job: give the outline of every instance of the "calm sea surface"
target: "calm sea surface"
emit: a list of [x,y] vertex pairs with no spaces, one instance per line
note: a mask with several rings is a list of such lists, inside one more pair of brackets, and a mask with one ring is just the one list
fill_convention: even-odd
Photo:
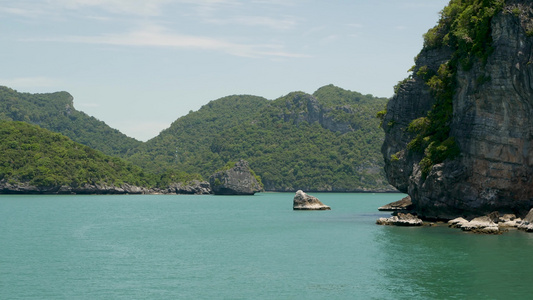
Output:
[[312,194],[331,207],[332,211],[292,211],[292,193],[263,193],[252,196],[170,196],[166,195],[120,196],[0,196],[0,299],[530,299],[533,288],[533,235],[515,230],[499,236],[472,235],[443,226],[418,228],[387,227],[375,225],[376,218],[390,214],[378,212],[377,207],[402,198],[402,194]]

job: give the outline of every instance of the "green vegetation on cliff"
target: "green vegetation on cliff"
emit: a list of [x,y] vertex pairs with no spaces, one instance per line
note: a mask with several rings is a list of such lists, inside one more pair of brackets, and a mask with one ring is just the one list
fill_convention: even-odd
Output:
[[105,155],[101,152],[75,142],[64,136],[24,122],[6,121],[0,121],[0,154],[0,179],[13,183],[21,182],[36,186],[65,186],[77,187],[104,183],[119,186],[125,183],[132,185],[149,187],[155,185],[155,177],[144,172],[141,168],[119,158]]
[[[408,129],[411,132],[416,133],[416,137],[407,145],[410,150],[422,152],[424,156],[420,163],[422,169],[423,177],[427,175],[434,164],[440,163],[447,159],[452,159],[460,154],[454,138],[450,136],[450,125],[453,115],[453,102],[456,86],[456,76],[459,69],[467,71],[476,63],[484,65],[492,51],[491,22],[494,15],[503,8],[504,0],[452,0],[447,7],[443,9],[439,23],[424,35],[424,52],[433,49],[446,48],[452,51],[451,59],[445,63],[441,64],[437,70],[433,70],[425,66],[421,66],[417,69],[415,74],[425,82],[435,99],[435,103],[426,116],[412,121]],[[491,78],[480,78],[479,81],[487,81]]]
[[129,150],[139,146],[141,142],[127,136],[105,124],[105,123],[76,110],[73,105],[73,98],[68,92],[61,92],[45,94],[40,94],[20,93],[9,88],[0,86],[0,120],[15,121],[23,121],[29,123],[38,125],[43,128],[60,133],[79,143],[86,145],[94,149],[99,150],[109,155],[124,156]]
[[388,185],[384,179],[382,159],[379,150],[383,137],[378,121],[373,117],[383,107],[387,100],[344,90],[331,85],[320,89],[312,95],[296,92],[272,101],[259,97],[242,95],[226,97],[210,102],[199,110],[177,120],[166,130],[137,149],[136,153],[129,158],[132,162],[155,172],[162,172],[166,170],[180,170],[189,173],[197,173],[206,178],[225,165],[228,161],[247,160],[252,168],[262,180],[267,190],[331,190],[388,189]]

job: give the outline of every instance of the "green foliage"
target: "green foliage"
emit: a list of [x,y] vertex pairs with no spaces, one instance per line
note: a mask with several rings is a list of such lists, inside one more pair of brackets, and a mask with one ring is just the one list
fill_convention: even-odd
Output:
[[[424,51],[442,47],[447,47],[454,51],[452,57],[447,63],[443,63],[437,70],[432,70],[426,66],[421,66],[415,74],[426,83],[435,99],[435,104],[425,117],[414,120],[409,124],[407,131],[417,134],[408,144],[407,149],[422,152],[424,156],[420,163],[422,168],[422,173],[425,178],[433,165],[458,156],[460,152],[453,137],[450,137],[450,125],[453,115],[453,99],[455,91],[457,70],[461,68],[467,72],[476,62],[485,63],[492,52],[491,21],[495,14],[503,9],[504,0],[451,0],[449,4],[441,13],[441,18],[438,24],[424,35]],[[490,80],[489,76],[480,76],[476,81],[480,85]]]
[[411,80],[411,77],[408,77],[398,82],[394,87],[394,92],[397,94],[402,86],[407,83],[407,82]]
[[[312,95],[296,92],[272,101],[259,97],[242,95],[226,97],[211,102],[197,111],[180,118],[158,136],[139,148],[137,153],[129,157],[131,161],[155,172],[162,172],[166,170],[179,170],[189,173],[199,173],[205,178],[229,163],[242,159],[247,161],[267,190],[294,190],[300,188],[310,190],[326,190],[333,187],[342,189],[375,188],[387,186],[382,169],[383,164],[380,147],[384,137],[378,126],[379,121],[375,117],[388,100],[345,90],[330,85],[321,88]],[[330,131],[318,122],[310,123],[306,119],[316,108],[314,102],[320,106],[322,120],[327,119],[331,122],[348,126],[351,130],[344,133]]]
[[384,118],[387,113],[387,112],[386,108],[385,110],[378,111],[376,115],[376,117],[382,121],[383,121]]
[[454,56],[464,68],[471,66],[472,60],[476,57],[485,61],[492,50],[491,46],[492,42],[491,33],[491,21],[493,17],[497,12],[501,11],[505,2],[504,0],[452,0],[447,7],[445,7],[441,13],[441,18],[438,25],[428,31],[424,36],[425,48],[430,49],[445,46],[449,47],[455,51]]
[[145,172],[140,168],[119,158],[108,156],[98,151],[77,143],[64,136],[24,122],[6,121],[0,121],[0,154],[0,180],[4,179],[13,182],[27,182],[33,185],[46,187],[66,185],[76,187],[86,184],[113,184],[117,186],[127,183],[132,185],[150,187],[156,185],[156,177]]
[[217,172],[230,170],[231,168],[235,167],[235,165],[236,163],[232,161],[228,162],[227,162],[225,166],[222,168],[217,170]]
[[111,128],[103,122],[74,109],[72,96],[65,92],[61,92],[46,94],[38,94],[20,93],[9,88],[0,86],[0,120],[13,121],[22,121],[38,125],[43,128],[60,133],[70,138],[75,141],[101,151],[109,155],[124,156],[130,151],[142,143],[121,133],[117,130]]
[[423,176],[427,176],[433,165],[440,163],[449,158],[457,157],[460,153],[458,146],[457,146],[453,137],[450,137],[442,142],[431,142],[425,150],[425,155],[420,164],[422,171]]
[[416,74],[419,77],[425,81],[427,81],[432,78],[435,74],[436,73],[427,66],[423,66],[419,68]]

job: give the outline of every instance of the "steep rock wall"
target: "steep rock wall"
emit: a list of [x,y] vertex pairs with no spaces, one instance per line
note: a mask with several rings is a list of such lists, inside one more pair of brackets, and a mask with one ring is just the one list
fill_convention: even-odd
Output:
[[[450,132],[461,152],[460,156],[433,166],[427,176],[423,176],[419,163],[424,154],[406,149],[415,134],[405,131],[412,120],[425,116],[435,101],[423,79],[416,75],[400,86],[397,93],[390,101],[383,121],[386,137],[382,149],[386,164],[385,171],[391,184],[411,196],[417,212],[425,218],[449,219],[459,216],[476,216],[496,211],[525,215],[533,205],[533,81],[533,39],[531,35],[532,1],[507,1],[503,10],[497,13],[491,20],[492,51],[486,62],[476,61],[468,71],[458,68],[453,99],[453,118],[450,125]],[[437,66],[451,58],[452,49],[442,47],[432,50],[423,50],[416,61],[415,71],[424,66]]]

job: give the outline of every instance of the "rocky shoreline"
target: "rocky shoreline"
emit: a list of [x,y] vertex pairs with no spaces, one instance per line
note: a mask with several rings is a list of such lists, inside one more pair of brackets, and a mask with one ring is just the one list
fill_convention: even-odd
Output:
[[62,186],[37,186],[26,183],[16,182],[18,183],[10,183],[5,180],[0,180],[0,194],[54,194],[58,195],[69,194],[92,194],[111,195],[130,194],[134,195],[145,194],[191,194],[200,195],[211,194],[211,189],[208,182],[195,180],[187,183],[179,183],[173,184],[166,188],[150,188],[140,187],[128,184],[124,184],[120,186],[104,184],[87,184],[77,187],[61,185]]
[[[10,183],[5,180],[0,180],[0,194],[103,194],[130,194],[134,195],[139,194],[164,194],[205,195],[214,193],[209,182],[196,180],[186,183],[175,183],[165,188],[149,188],[126,184],[119,186],[107,184],[88,184],[76,187],[72,186],[37,186],[22,182]],[[324,191],[311,189],[309,192],[331,193],[398,193],[398,191],[390,190],[366,190],[344,191]],[[294,190],[266,190],[263,192],[297,192]]]
[[[502,215],[498,212],[493,212],[484,216],[476,217],[468,220],[463,217],[458,217],[454,219],[446,221],[447,227],[460,229],[466,232],[470,232],[480,234],[501,234],[511,229],[523,230],[527,232],[533,232],[533,207],[523,219],[513,214],[504,214]],[[381,225],[404,226],[434,226],[434,222],[419,217],[413,209],[409,195],[401,200],[383,206],[377,209],[383,211],[393,211],[392,216],[388,218],[380,218],[376,220],[376,224]],[[444,224],[445,222],[441,220],[440,222]]]

